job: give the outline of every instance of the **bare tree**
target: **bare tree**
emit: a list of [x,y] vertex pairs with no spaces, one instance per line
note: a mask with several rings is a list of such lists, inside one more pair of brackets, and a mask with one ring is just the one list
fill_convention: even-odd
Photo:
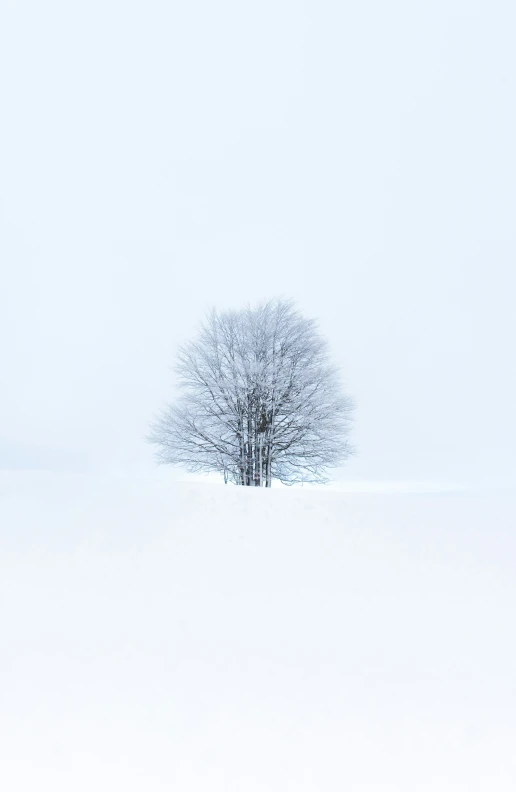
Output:
[[180,348],[176,370],[182,392],[178,402],[164,409],[153,425],[149,440],[157,445],[159,462],[180,465],[192,472],[221,472],[225,481],[244,486],[270,486],[274,478],[285,484],[327,481],[327,469],[341,464],[352,452],[347,442],[352,409],[351,399],[342,394],[337,369],[329,363],[326,342],[318,335],[315,320],[303,318],[290,301],[275,300],[254,308],[220,313],[213,309],[202,326],[198,339]]

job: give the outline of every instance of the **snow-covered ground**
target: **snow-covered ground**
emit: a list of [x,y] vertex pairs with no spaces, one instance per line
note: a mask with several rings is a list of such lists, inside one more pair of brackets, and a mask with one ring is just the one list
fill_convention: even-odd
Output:
[[514,792],[516,784],[516,501],[512,496],[459,494],[358,493],[300,489],[250,490],[165,480],[0,473],[0,787],[7,792],[171,792]]

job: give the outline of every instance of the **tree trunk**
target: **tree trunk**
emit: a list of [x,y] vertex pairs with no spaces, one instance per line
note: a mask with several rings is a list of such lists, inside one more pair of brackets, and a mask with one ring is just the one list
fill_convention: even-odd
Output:
[[267,444],[266,468],[266,487],[271,487],[271,464],[270,443]]
[[254,484],[253,469],[253,434],[252,417],[249,403],[248,406],[247,435],[247,460],[246,483],[247,486],[251,486]]
[[241,414],[238,421],[238,425],[239,447],[239,469],[240,485],[245,487],[245,472],[246,464],[244,431],[243,418]]

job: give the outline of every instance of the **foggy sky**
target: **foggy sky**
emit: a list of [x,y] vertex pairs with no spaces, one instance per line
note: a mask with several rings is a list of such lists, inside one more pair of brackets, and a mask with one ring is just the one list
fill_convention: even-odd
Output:
[[359,453],[342,474],[355,477],[514,481],[516,444],[514,338],[516,177],[515,12],[513,3],[455,0],[343,3],[267,0],[253,4],[233,2],[31,2],[4,0],[0,17],[0,345],[0,467],[150,471],[153,451],[144,441],[150,419],[173,393],[172,365],[177,344],[189,339],[209,306],[234,307],[279,295],[294,298],[305,315],[317,317],[357,407],[353,441]]

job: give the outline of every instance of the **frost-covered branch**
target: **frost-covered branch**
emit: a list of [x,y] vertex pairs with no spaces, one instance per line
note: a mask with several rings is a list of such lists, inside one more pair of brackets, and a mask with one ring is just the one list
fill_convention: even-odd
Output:
[[342,463],[352,452],[347,440],[353,406],[350,399],[342,394],[337,370],[329,363],[326,342],[319,336],[314,320],[303,318],[290,301],[277,300],[246,310],[220,313],[214,310],[208,315],[197,340],[186,344],[179,351],[176,369],[182,393],[177,403],[163,410],[153,425],[150,440],[157,445],[157,457],[160,462],[181,465],[190,471],[219,471],[225,480],[247,486],[270,486],[273,478],[288,484],[304,481],[322,482],[327,480],[327,470]]

